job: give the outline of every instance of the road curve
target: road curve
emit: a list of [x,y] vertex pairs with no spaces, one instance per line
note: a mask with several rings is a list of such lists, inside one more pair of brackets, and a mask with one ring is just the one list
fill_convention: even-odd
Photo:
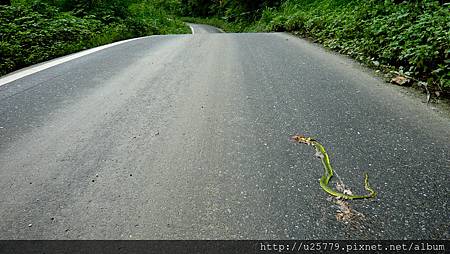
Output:
[[200,24],[187,23],[188,26],[190,27],[193,34],[203,34],[208,33],[206,34],[215,33],[223,33],[224,31],[219,28],[208,25]]
[[[308,42],[283,33],[258,33],[246,34],[200,33],[209,29],[205,26],[194,26],[194,35],[152,36],[117,45],[55,66],[0,86],[0,239],[448,239],[450,211],[448,203],[450,158],[450,120],[429,107],[379,80],[350,60],[326,51]],[[372,186],[378,191],[377,199],[348,202],[357,216],[342,221],[339,208],[320,187],[318,181],[324,170],[310,147],[292,143],[287,139],[296,132],[317,137],[327,149],[337,174],[356,193],[363,193],[363,172],[368,172]]]

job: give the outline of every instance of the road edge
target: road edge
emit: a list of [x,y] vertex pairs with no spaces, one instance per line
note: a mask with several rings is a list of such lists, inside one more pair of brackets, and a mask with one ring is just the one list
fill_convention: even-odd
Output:
[[41,71],[58,65],[99,51],[122,44],[129,42],[146,38],[151,36],[143,36],[145,37],[140,37],[119,41],[88,49],[71,54],[50,60],[27,67],[5,75],[0,78],[0,87],[9,83]]

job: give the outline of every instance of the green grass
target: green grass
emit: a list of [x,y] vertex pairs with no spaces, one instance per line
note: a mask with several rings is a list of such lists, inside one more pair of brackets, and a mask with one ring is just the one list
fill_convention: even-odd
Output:
[[58,8],[44,3],[39,2],[31,5],[17,3],[12,6],[0,5],[0,59],[0,75],[37,63],[78,51],[129,38],[157,34],[167,34],[190,33],[190,29],[181,21],[167,14],[162,10],[146,2],[135,3],[128,6],[125,17],[114,16],[113,12],[106,9],[101,9],[80,14],[75,11],[62,11]]

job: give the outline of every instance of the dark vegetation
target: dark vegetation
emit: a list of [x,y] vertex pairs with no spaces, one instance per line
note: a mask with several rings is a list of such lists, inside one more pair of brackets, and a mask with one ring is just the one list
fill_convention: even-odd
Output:
[[97,0],[14,0],[10,3],[2,0],[0,7],[0,76],[20,68],[81,50],[124,39],[155,34],[182,33],[190,33],[189,28],[182,22],[174,17],[175,11],[180,9],[179,1],[149,0],[111,0],[107,1]]
[[[195,16],[186,20],[202,22],[218,26],[227,31],[248,32],[288,31],[311,39],[341,53],[346,54],[368,65],[378,69],[393,76],[400,75],[407,78],[405,84],[419,84],[438,95],[450,96],[450,14],[448,1],[438,0],[371,0],[362,1],[356,0],[286,0],[281,3],[277,1],[252,1],[250,6],[248,1],[209,1],[189,0],[185,2],[185,16]],[[196,4],[202,7],[201,11],[197,11]]]

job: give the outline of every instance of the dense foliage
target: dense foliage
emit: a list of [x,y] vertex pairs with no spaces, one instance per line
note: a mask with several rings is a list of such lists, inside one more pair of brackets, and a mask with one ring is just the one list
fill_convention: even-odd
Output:
[[264,8],[278,6],[281,4],[281,0],[254,0],[250,1],[242,0],[181,0],[182,12],[185,16],[196,17],[202,17],[204,18],[214,16],[218,16],[222,17],[228,21],[237,22],[254,20],[259,17],[261,12]]
[[97,0],[71,0],[27,1],[15,1],[11,6],[7,5],[0,5],[0,76],[19,68],[84,49],[124,39],[140,36],[155,34],[182,33],[190,33],[184,23],[167,14],[171,9],[179,9],[179,5],[173,6],[178,1],[149,0],[143,1],[122,1],[116,0],[104,2]]

